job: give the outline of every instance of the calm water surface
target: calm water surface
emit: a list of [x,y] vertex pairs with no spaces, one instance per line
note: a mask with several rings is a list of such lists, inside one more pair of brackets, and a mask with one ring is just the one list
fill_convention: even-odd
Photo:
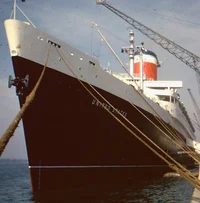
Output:
[[126,184],[120,185],[88,185],[81,188],[72,189],[64,192],[46,194],[34,195],[31,193],[30,184],[29,173],[28,168],[27,161],[21,160],[6,160],[0,159],[0,203],[18,203],[22,202],[29,203],[43,203],[86,202],[122,202],[147,203],[145,202],[154,203],[189,203],[194,190],[193,186],[192,186],[179,176],[171,175],[165,176],[160,178],[156,178],[127,185]]

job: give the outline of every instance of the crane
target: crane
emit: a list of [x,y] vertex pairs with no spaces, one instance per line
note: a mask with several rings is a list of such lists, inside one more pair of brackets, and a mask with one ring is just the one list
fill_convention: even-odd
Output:
[[191,68],[196,72],[196,75],[199,92],[200,94],[200,57],[183,48],[172,41],[163,36],[149,28],[143,24],[123,13],[107,3],[106,0],[96,0],[96,3],[104,6],[110,10],[118,16],[124,20],[136,29],[143,33],[146,36],[155,42],[166,50],[180,60]]

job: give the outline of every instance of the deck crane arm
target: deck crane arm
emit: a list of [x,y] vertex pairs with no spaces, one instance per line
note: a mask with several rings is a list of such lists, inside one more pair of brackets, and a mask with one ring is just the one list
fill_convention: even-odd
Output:
[[199,91],[200,93],[200,57],[199,57],[170,40],[156,32],[144,25],[136,20],[132,18],[110,5],[104,0],[96,0],[96,3],[104,6],[110,10],[118,16],[124,20],[136,29],[138,30],[158,44],[170,53],[187,65],[191,68],[196,71],[196,74]]

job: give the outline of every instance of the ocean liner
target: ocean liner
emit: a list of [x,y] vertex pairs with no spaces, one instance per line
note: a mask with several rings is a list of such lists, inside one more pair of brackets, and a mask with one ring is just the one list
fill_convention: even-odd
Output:
[[[186,110],[181,101],[177,89],[182,87],[182,81],[157,81],[157,70],[159,63],[156,54],[149,50],[145,50],[143,47],[134,52],[134,56],[130,56],[131,74],[111,72],[102,68],[96,59],[88,55],[34,27],[30,23],[19,21],[15,19],[8,19],[4,23],[15,75],[15,79],[9,77],[9,86],[15,85],[21,107],[37,82],[43,69],[48,52],[49,54],[46,70],[34,100],[23,117],[23,124],[26,143],[32,188],[32,192],[51,190],[59,190],[86,183],[127,180],[131,178],[137,178],[145,174],[151,175],[165,172],[170,169],[167,163],[153,152],[156,148],[144,135],[174,159],[185,166],[189,167],[194,165],[194,160],[182,148],[183,143],[193,150],[192,144],[195,139],[194,130]],[[134,134],[143,139],[150,148],[140,141]],[[176,140],[173,135],[180,141],[180,145],[174,142]],[[165,154],[161,152],[162,156],[166,158]]]

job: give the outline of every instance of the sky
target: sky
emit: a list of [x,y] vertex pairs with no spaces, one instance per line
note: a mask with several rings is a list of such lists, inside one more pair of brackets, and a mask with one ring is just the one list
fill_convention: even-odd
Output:
[[[18,5],[31,20],[37,28],[57,38],[98,59],[102,65],[106,66],[110,63],[110,69],[117,72],[124,72],[105,44],[101,40],[95,29],[91,26],[93,22],[97,23],[101,31],[124,63],[128,63],[128,56],[120,53],[121,47],[129,44],[129,31],[132,29],[130,25],[101,5],[96,5],[96,0],[27,0],[23,4],[20,0],[16,0]],[[200,1],[196,0],[189,1],[185,0],[180,1],[174,0],[122,0],[108,0],[107,2],[111,5],[169,39],[200,57],[200,40],[199,36],[200,30],[200,24],[198,20],[200,19]],[[182,80],[184,88],[179,90],[182,100],[192,120],[194,120],[193,113],[195,110],[188,93],[187,88],[190,88],[199,106],[199,96],[196,76],[194,71],[165,50],[138,31],[133,29],[135,36],[135,45],[140,45],[143,41],[146,48],[156,53],[162,64],[158,71],[158,78],[161,80]],[[19,110],[19,104],[14,87],[8,89],[8,79],[9,75],[14,75],[4,28],[4,20],[10,17],[13,3],[13,0],[0,0],[0,97],[0,136],[3,134]],[[23,128],[22,122],[20,123],[4,152],[1,158],[18,159],[27,159]],[[25,21],[27,20],[17,11],[17,19]],[[200,134],[198,130],[196,134],[198,140],[200,141]]]

